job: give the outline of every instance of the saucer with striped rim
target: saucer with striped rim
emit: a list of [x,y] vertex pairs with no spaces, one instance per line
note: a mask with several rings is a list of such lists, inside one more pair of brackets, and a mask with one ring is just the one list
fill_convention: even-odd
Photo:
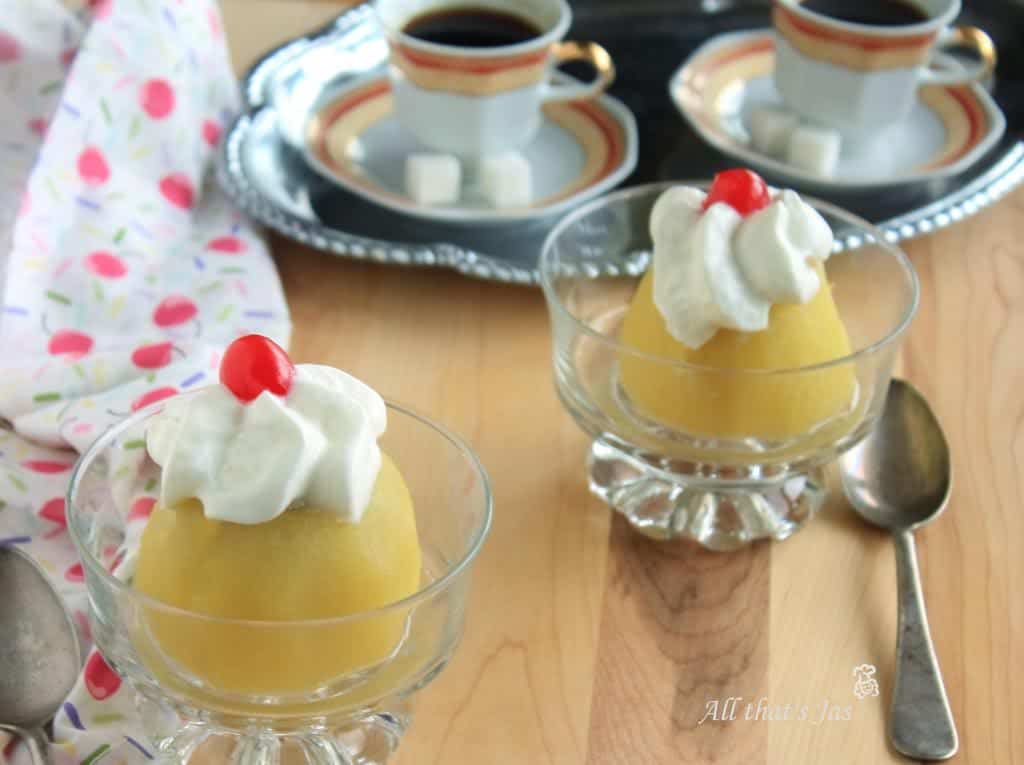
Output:
[[409,154],[422,150],[410,133],[404,130],[393,114],[391,86],[385,75],[347,85],[319,102],[306,125],[304,153],[310,166],[329,180],[377,205],[424,219],[470,225],[520,223],[560,214],[616,186],[634,169],[637,159],[637,130],[634,117],[625,105],[608,95],[586,101],[553,102],[544,106],[542,124],[535,138],[520,151],[531,167],[534,201],[523,207],[494,209],[476,185],[474,168],[464,167],[462,196],[456,205],[424,206],[409,197],[404,188],[405,160]]
[[[719,35],[698,48],[672,76],[668,90],[676,106],[705,142],[741,162],[801,188],[844,190],[891,187],[955,175],[971,166],[996,144],[1005,131],[1005,116],[985,90],[977,84],[923,85],[918,90],[918,100],[905,121],[887,129],[872,141],[858,144],[844,143],[834,177],[827,178],[815,175],[754,149],[750,136],[751,113],[759,107],[782,105],[772,81],[776,42],[770,29]],[[956,66],[954,59],[943,58],[949,66]]]

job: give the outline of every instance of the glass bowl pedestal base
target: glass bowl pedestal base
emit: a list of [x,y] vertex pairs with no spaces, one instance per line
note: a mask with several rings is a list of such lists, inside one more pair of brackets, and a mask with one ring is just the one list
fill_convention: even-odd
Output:
[[144,729],[155,750],[152,754],[160,765],[185,765],[191,762],[229,762],[235,765],[384,765],[397,749],[402,736],[411,722],[412,714],[408,701],[398,700],[388,704],[386,710],[379,710],[360,717],[326,718],[305,722],[291,730],[279,720],[271,726],[258,719],[232,718],[214,718],[197,710],[174,707],[162,698],[138,692],[137,703]]
[[592,444],[587,457],[587,468],[590,491],[626,518],[633,528],[646,536],[660,540],[686,538],[715,551],[732,551],[759,539],[785,540],[806,523],[823,506],[827,493],[823,467],[759,480],[747,479],[733,480],[707,475],[698,470],[685,473],[652,464],[626,453],[604,440],[597,439]]

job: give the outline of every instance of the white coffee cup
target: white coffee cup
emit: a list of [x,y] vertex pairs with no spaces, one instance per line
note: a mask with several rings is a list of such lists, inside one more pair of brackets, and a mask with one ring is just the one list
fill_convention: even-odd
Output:
[[[476,0],[460,3],[449,0],[375,0],[376,15],[387,36],[390,50],[390,72],[396,117],[426,148],[470,158],[518,149],[533,139],[541,123],[541,109],[545,102],[594,98],[613,82],[615,71],[609,54],[599,44],[562,41],[571,23],[571,12],[565,0]],[[540,31],[537,35],[517,44],[494,47],[449,46],[419,39],[406,33],[408,23],[426,13],[471,8],[509,13],[518,16]],[[558,63],[576,59],[588,61],[596,69],[597,77],[589,84],[554,85],[549,82],[552,69]]]
[[[785,103],[804,118],[835,128],[846,138],[861,139],[906,118],[917,98],[917,88],[923,84],[954,85],[983,79],[993,72],[996,61],[995,45],[986,33],[974,27],[949,27],[962,8],[959,0],[908,0],[926,17],[922,22],[905,25],[871,25],[847,22],[809,9],[799,0],[775,0],[772,19],[776,34],[775,85]],[[942,70],[935,67],[936,52],[952,47],[972,47],[982,59],[979,65]],[[871,0],[849,0],[850,8]]]

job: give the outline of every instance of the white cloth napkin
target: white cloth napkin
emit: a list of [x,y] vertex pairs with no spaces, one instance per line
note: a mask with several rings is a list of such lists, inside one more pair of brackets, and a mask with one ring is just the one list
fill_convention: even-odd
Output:
[[[152,400],[214,381],[221,348],[239,334],[260,331],[286,346],[291,328],[280,282],[264,244],[215,187],[210,172],[217,139],[239,102],[215,0],[93,0],[85,10],[73,13],[56,0],[4,0],[0,20],[0,318],[0,414],[14,426],[0,431],[0,543],[21,545],[45,568],[70,604],[88,659],[79,683],[55,720],[55,764],[142,761],[151,757],[134,716],[134,697],[90,646],[82,571],[65,527],[63,495],[74,459],[106,426]],[[3,755],[22,762],[21,746],[0,740]],[[141,515],[152,507],[153,496],[139,495],[132,508]]]

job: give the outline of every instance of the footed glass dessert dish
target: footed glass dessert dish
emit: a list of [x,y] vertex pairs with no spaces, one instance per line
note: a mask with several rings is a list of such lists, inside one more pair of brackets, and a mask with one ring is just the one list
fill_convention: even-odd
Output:
[[[826,495],[825,467],[864,437],[881,413],[901,337],[912,319],[918,300],[918,280],[906,256],[869,223],[826,203],[804,198],[834,232],[828,260],[811,262],[821,288],[802,303],[772,305],[768,326],[758,331],[720,330],[693,350],[671,337],[644,267],[653,248],[651,212],[662,193],[679,184],[656,184],[619,191],[571,212],[547,237],[540,261],[542,285],[551,315],[555,388],[568,411],[593,440],[587,459],[590,489],[645,535],[658,539],[689,538],[712,550],[732,550],[759,539],[785,539],[807,522],[822,505]],[[660,224],[675,239],[702,243],[712,234],[684,230],[699,219],[681,216]],[[742,258],[757,261],[764,225],[745,242]],[[681,270],[671,275],[683,291],[703,276]],[[729,256],[726,238],[709,249],[712,256]]]
[[[147,429],[167,405],[163,402],[140,412],[100,437],[81,459],[72,478],[67,505],[69,528],[81,556],[90,599],[93,638],[111,667],[134,687],[143,723],[160,762],[225,761],[247,765],[283,762],[347,765],[384,763],[396,748],[411,719],[410,697],[433,679],[451,659],[462,632],[470,569],[491,523],[491,498],[484,469],[460,439],[426,419],[395,405],[387,405],[387,430],[379,441],[385,456],[377,491],[361,525],[345,526],[322,513],[290,510],[267,526],[204,520],[200,509],[186,505],[170,510],[140,499],[160,487],[162,471],[147,443]],[[328,618],[258,620],[223,617],[175,606],[152,595],[155,590],[207,601],[213,610],[313,611],[376,596],[382,566],[402,568],[411,559],[420,568],[408,596],[386,605]],[[388,552],[396,535],[412,533],[411,548]],[[400,519],[415,516],[415,530],[404,528]],[[385,538],[376,534],[378,523],[391,524]]]

